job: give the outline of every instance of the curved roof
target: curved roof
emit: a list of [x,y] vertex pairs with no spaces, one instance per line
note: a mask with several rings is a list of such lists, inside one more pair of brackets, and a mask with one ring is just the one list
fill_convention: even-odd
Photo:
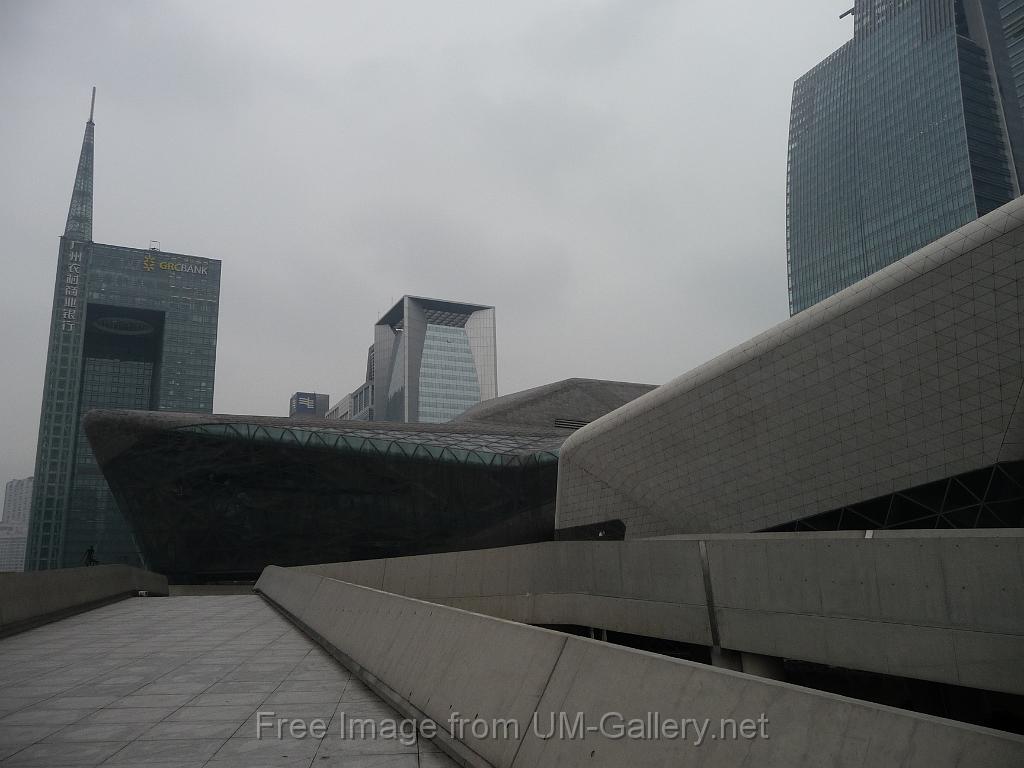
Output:
[[452,424],[481,423],[574,430],[610,412],[655,389],[655,385],[577,378],[569,378],[478,403],[453,420]]
[[84,419],[85,429],[98,462],[103,465],[130,449],[142,439],[160,433],[190,433],[236,440],[289,443],[311,448],[324,448],[348,453],[387,456],[420,457],[437,461],[486,464],[514,464],[526,461],[555,462],[566,433],[562,430],[506,427],[497,430],[493,424],[415,424],[384,422],[366,422],[237,415],[180,413],[99,409],[88,412]]
[[1024,311],[1024,198],[1019,198],[915,252],[569,436],[560,454],[557,525],[561,528],[624,520],[628,537],[704,532],[731,532],[769,528],[1024,457],[1024,348],[1020,344]]

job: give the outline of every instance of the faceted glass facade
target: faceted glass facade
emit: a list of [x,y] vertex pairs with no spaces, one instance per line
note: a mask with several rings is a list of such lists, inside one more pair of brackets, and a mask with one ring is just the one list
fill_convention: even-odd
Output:
[[372,423],[338,420],[97,410],[85,416],[85,429],[93,450],[151,568],[183,581],[255,577],[267,564],[294,565],[504,546],[552,539],[560,449],[575,425],[583,425],[654,389],[647,385],[572,379],[493,400],[446,424]]
[[1005,33],[1006,46],[1009,60],[1008,64],[1012,75],[1012,82],[1013,92],[1017,97],[1019,104],[1024,104],[1024,0],[999,0],[1000,21]]
[[882,1],[857,2],[857,36],[797,81],[793,88],[787,185],[787,239],[790,309],[793,315],[1012,199],[1018,193],[1004,115],[1008,109],[1019,119],[1019,101],[999,101],[994,83],[994,60],[974,38],[988,39],[979,21],[972,27],[968,22],[972,5],[952,0]]
[[828,511],[767,529],[771,531],[924,529],[973,528],[1019,528],[1024,526],[1024,462],[1006,462],[897,492],[892,494]]
[[131,434],[130,448],[104,461],[103,470],[138,539],[148,566],[179,582],[256,577],[268,564],[295,565],[512,545],[552,539],[558,450],[566,435],[537,430],[483,432],[476,428],[356,425],[347,430],[342,422],[282,424],[282,419],[216,416],[218,422],[160,426],[158,415],[96,413],[89,424],[90,433]]
[[29,569],[79,566],[91,557],[104,563],[140,563],[135,544],[99,470],[80,426],[83,413],[95,407],[212,412],[220,275],[220,261],[62,238],[56,283],[36,461],[36,478],[27,559]]

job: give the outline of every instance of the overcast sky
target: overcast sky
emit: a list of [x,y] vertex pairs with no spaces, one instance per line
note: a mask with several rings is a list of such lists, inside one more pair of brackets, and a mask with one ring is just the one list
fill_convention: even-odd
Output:
[[166,250],[223,260],[215,411],[284,416],[293,390],[346,394],[361,383],[374,321],[404,293],[496,305],[500,394],[574,376],[663,383],[786,318],[785,181],[789,104],[793,81],[852,35],[851,19],[837,20],[852,0],[723,3],[719,0],[508,1],[154,2],[0,0],[0,323],[0,482],[32,474],[56,259],[93,85],[97,86],[94,239],[139,248],[157,239]]

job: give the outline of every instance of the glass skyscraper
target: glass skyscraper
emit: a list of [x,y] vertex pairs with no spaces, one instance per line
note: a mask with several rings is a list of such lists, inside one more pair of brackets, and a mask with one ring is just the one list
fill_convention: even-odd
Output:
[[1024,163],[1024,127],[1021,116],[1021,97],[1024,93],[1024,0],[856,0],[854,38],[796,81],[793,91],[787,169],[787,245],[790,311],[793,315],[1020,195]]
[[65,231],[60,241],[39,431],[26,562],[26,569],[72,567],[91,562],[140,564],[137,547],[100,471],[82,429],[82,416],[91,408],[119,408],[212,413],[221,265],[218,260],[96,243],[92,238],[93,157],[94,123],[90,109]]

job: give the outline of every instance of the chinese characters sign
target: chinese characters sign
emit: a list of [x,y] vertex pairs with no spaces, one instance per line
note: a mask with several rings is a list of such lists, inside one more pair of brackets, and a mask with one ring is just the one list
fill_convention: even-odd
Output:
[[78,320],[78,303],[80,283],[82,272],[82,251],[78,242],[72,241],[70,246],[63,276],[63,303],[58,299],[57,308],[61,313],[61,327],[64,332],[74,331]]

